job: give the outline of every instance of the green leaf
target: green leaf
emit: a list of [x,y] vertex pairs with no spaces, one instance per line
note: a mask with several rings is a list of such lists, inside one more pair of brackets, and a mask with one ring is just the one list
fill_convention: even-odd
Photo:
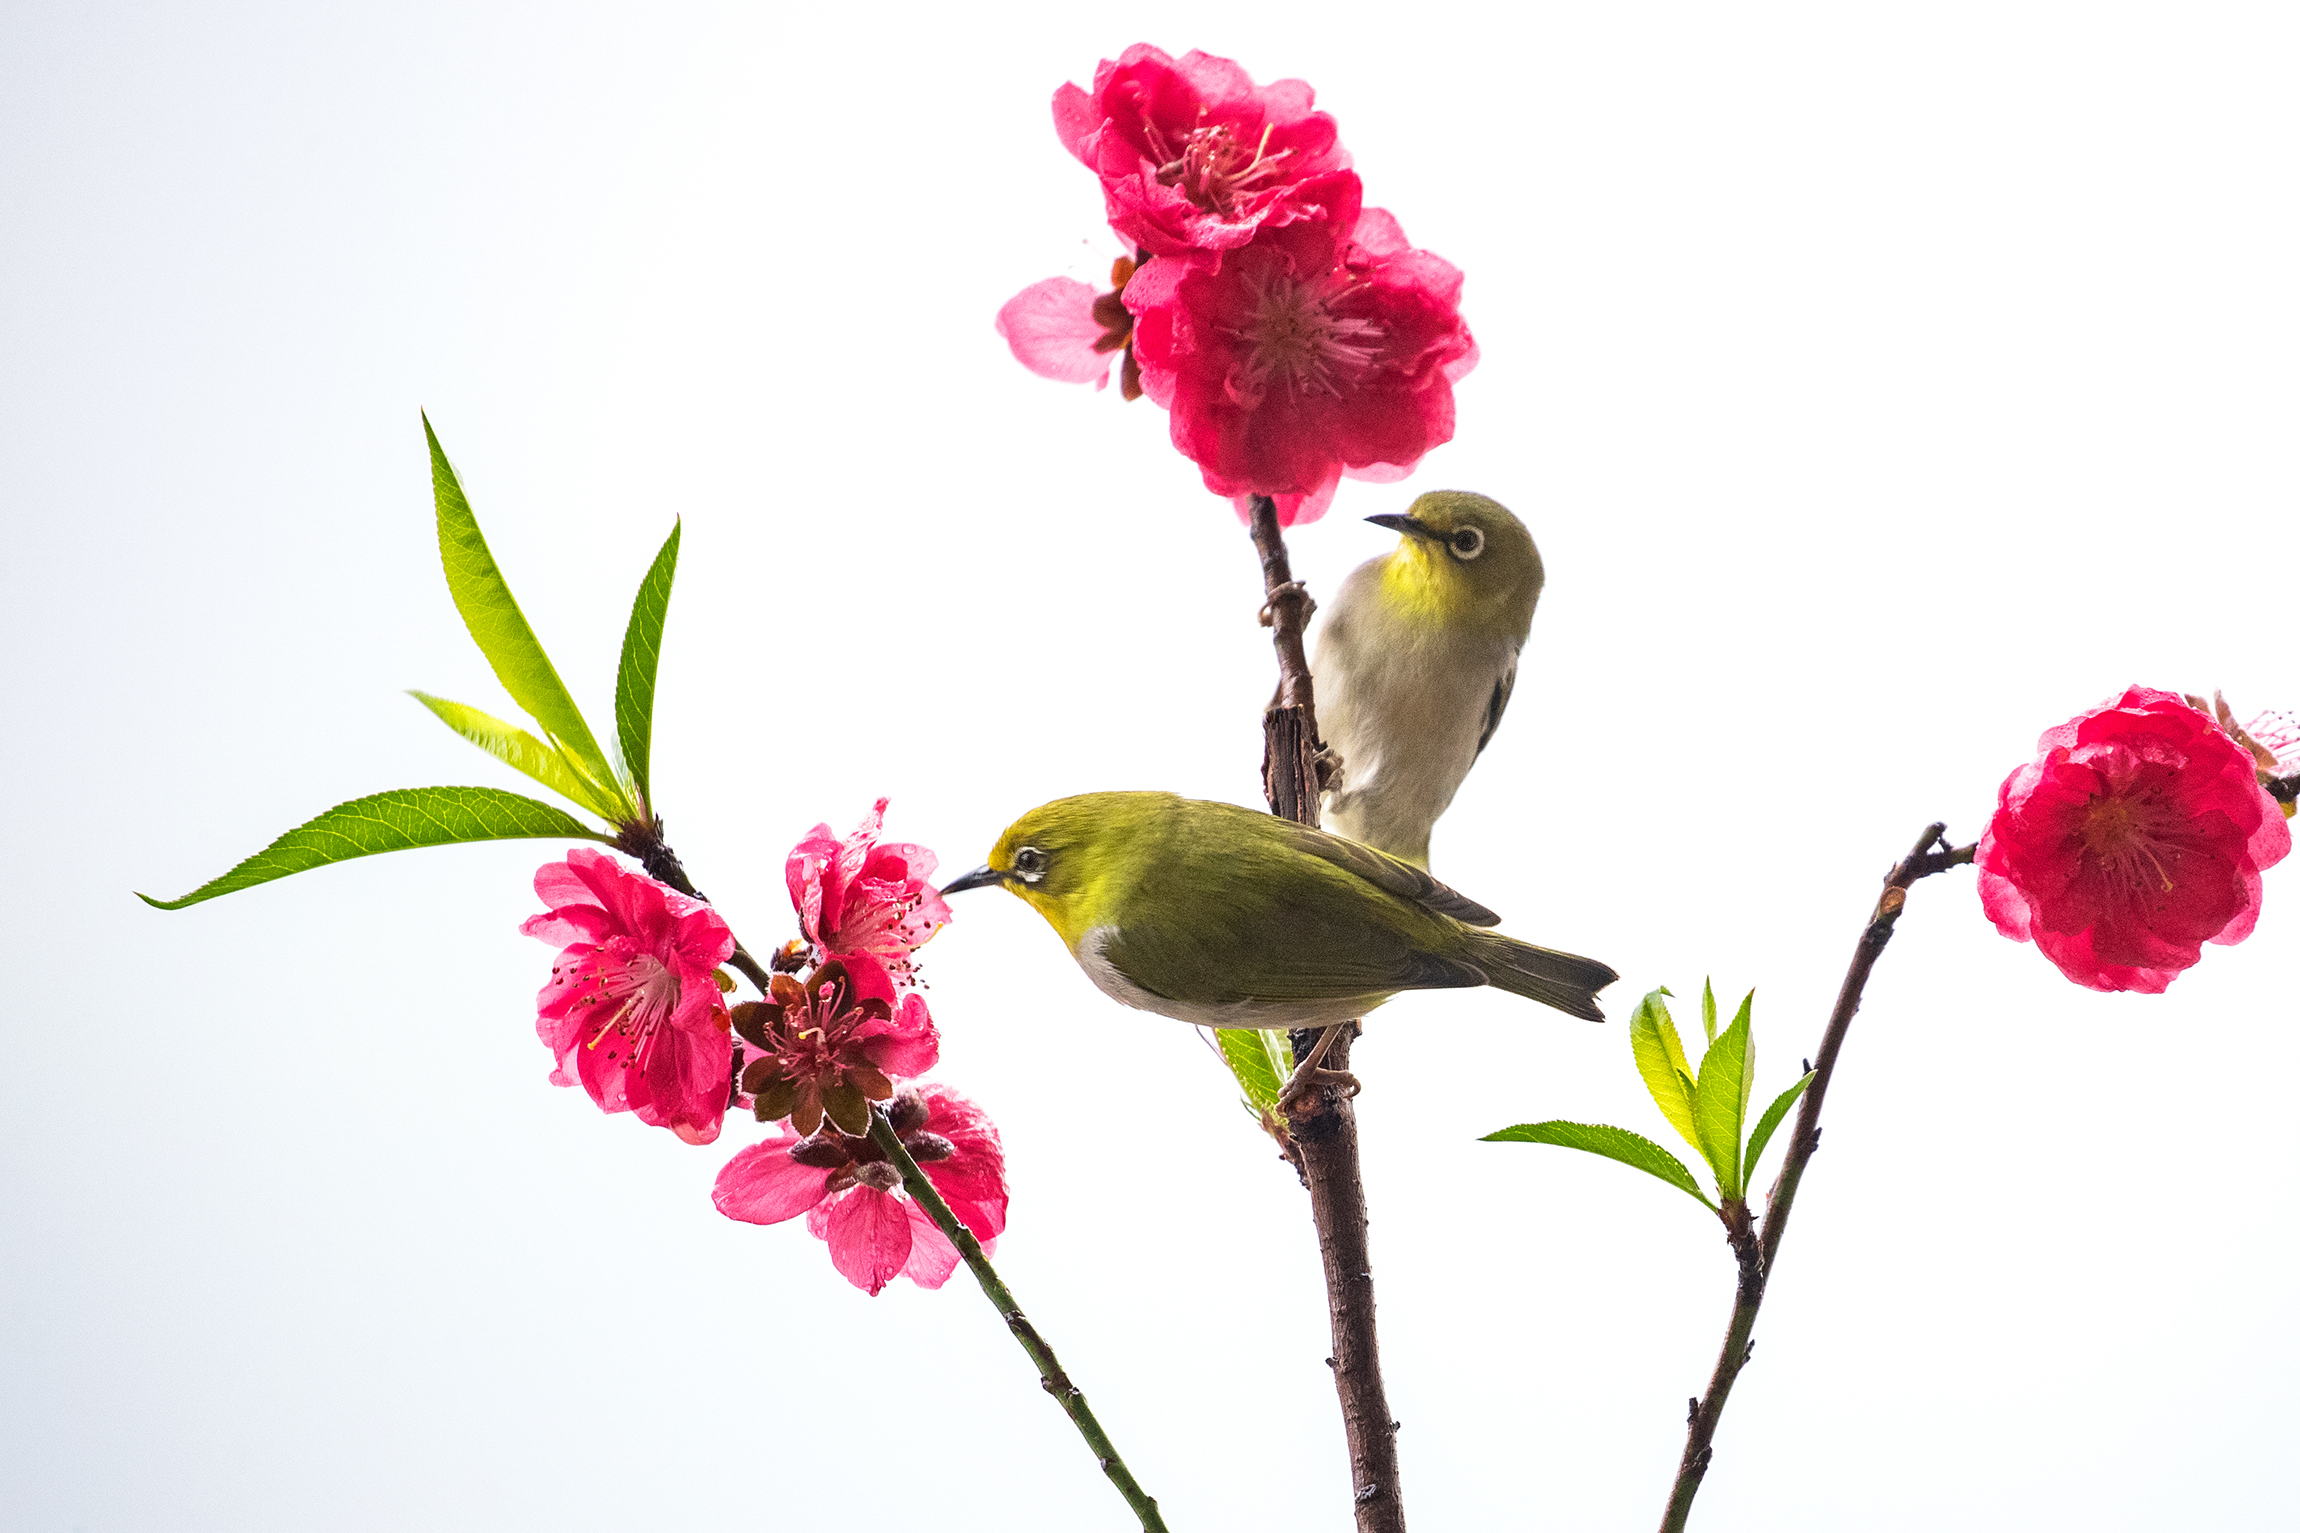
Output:
[[1813,1078],[1813,1072],[1809,1071],[1772,1102],[1760,1117],[1750,1135],[1743,1166],[1744,1185],[1753,1185],[1755,1168],[1771,1137],[1789,1110],[1803,1094]]
[[617,817],[618,804],[604,802],[596,787],[579,775],[558,750],[527,732],[475,708],[412,689],[409,693],[460,735],[517,770],[612,823]]
[[1693,1116],[1703,1154],[1718,1175],[1721,1198],[1740,1197],[1743,1189],[1741,1148],[1754,1057],[1749,1004],[1746,1000],[1735,1019],[1709,1048],[1702,1063],[1693,1099]]
[[1239,1029],[1216,1029],[1212,1032],[1218,1050],[1245,1094],[1248,1106],[1258,1114],[1272,1109],[1292,1068],[1286,1033]]
[[1629,1130],[1611,1126],[1580,1124],[1557,1120],[1516,1126],[1483,1136],[1485,1142],[1518,1142],[1551,1144],[1608,1157],[1645,1171],[1694,1197],[1706,1207],[1716,1210],[1686,1166],[1665,1148]]
[[1672,994],[1664,986],[1649,993],[1640,1002],[1631,1019],[1629,1034],[1637,1067],[1662,1114],[1689,1144],[1698,1150],[1703,1148],[1694,1128],[1692,1074],[1663,998]]
[[1711,981],[1705,976],[1702,1003],[1702,1017],[1705,1034],[1708,1044],[1714,1044],[1717,1035],[1715,998]]
[[651,804],[650,771],[651,723],[661,642],[682,531],[677,521],[641,584],[635,598],[618,669],[615,704],[618,738],[625,766],[642,807]]
[[439,787],[385,792],[343,803],[285,834],[220,877],[173,901],[137,895],[159,909],[174,910],[313,868],[358,857],[411,848],[502,839],[572,837],[597,841],[610,840],[556,807],[516,794],[484,787]]
[[576,770],[595,783],[603,797],[624,811],[611,819],[635,818],[623,801],[613,770],[522,613],[491,554],[454,471],[426,416],[423,422],[431,456],[439,544],[444,572],[456,607],[508,694],[567,756]]

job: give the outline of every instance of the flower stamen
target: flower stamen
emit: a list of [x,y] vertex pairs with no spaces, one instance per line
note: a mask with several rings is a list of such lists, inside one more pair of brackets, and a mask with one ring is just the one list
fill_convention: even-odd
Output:
[[1267,270],[1248,279],[1249,310],[1244,325],[1228,333],[1245,344],[1241,395],[1258,400],[1280,376],[1296,395],[1321,394],[1337,398],[1345,385],[1355,383],[1373,370],[1384,340],[1381,326],[1373,320],[1334,313],[1333,301],[1340,293],[1320,293],[1318,284],[1294,281],[1282,273]]

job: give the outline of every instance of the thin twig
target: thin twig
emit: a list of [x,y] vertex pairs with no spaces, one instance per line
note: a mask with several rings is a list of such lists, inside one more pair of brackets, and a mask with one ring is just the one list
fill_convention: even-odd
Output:
[[[1050,1348],[1021,1310],[991,1265],[973,1234],[960,1222],[894,1132],[882,1109],[872,1106],[870,1136],[901,1172],[906,1190],[924,1208],[955,1247],[1010,1330],[1039,1371],[1043,1387],[1056,1399],[1095,1455],[1098,1464],[1136,1514],[1145,1533],[1168,1533],[1154,1502],[1136,1482],[1087,1405],[1082,1392],[1067,1378]],[[710,903],[691,882],[656,821],[646,826],[625,827],[619,848],[640,859],[649,876],[695,899]],[[746,974],[765,996],[771,976],[738,943],[729,962]]]
[[1661,1527],[1662,1533],[1682,1533],[1695,1495],[1712,1459],[1714,1436],[1729,1394],[1753,1347],[1752,1331],[1802,1177],[1820,1139],[1819,1115],[1846,1035],[1874,965],[1890,939],[1911,885],[1919,879],[1973,861],[1975,846],[1946,847],[1944,823],[1930,825],[1907,856],[1888,873],[1883,890],[1861,935],[1831,1014],[1783,1163],[1769,1194],[1762,1229],[1754,1228],[1746,1201],[1729,1199],[1722,1210],[1737,1263],[1736,1297],[1731,1319],[1707,1393],[1690,1404],[1687,1441]]
[[906,1190],[927,1212],[958,1251],[984,1293],[1039,1372],[1043,1388],[1056,1400],[1095,1454],[1099,1466],[1137,1516],[1145,1533],[1168,1533],[1153,1499],[1141,1489],[1077,1388],[990,1263],[973,1233],[959,1220],[902,1143],[882,1108],[871,1108],[871,1136],[874,1143],[900,1170]]
[[[661,820],[650,818],[646,823],[623,826],[615,844],[619,850],[639,859],[645,872],[651,877],[688,896],[707,904],[712,903],[693,884],[686,874],[677,855],[664,838]],[[752,957],[738,942],[728,960],[729,964],[750,979],[762,997],[769,995],[770,972]]]
[[[1329,1086],[1305,1091],[1288,1114],[1294,1161],[1308,1191],[1324,1269],[1333,1343],[1331,1359],[1352,1469],[1357,1533],[1404,1533],[1395,1432],[1380,1368],[1366,1211],[1354,1108],[1349,1096]],[[1314,827],[1319,821],[1318,743],[1311,679],[1303,633],[1312,603],[1305,588],[1295,582],[1272,500],[1256,496],[1249,525],[1260,558],[1279,676],[1277,692],[1265,719],[1264,785],[1273,813]],[[1328,1034],[1326,1064],[1335,1073],[1346,1073],[1354,1022],[1331,1029],[1299,1029],[1290,1039],[1297,1065],[1319,1048],[1321,1031]]]

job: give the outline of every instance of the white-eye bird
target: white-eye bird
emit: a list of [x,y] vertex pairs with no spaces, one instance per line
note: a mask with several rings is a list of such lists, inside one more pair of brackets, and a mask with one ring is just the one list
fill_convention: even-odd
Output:
[[1496,729],[1507,705],[1544,578],[1543,564],[1529,531],[1510,511],[1484,495],[1437,490],[1418,497],[1404,515],[1377,515],[1366,520],[1403,534],[1396,550],[1358,566],[1327,605],[1311,668],[1318,732],[1339,758],[1339,771],[1325,798],[1323,818],[1331,829],[1426,868],[1430,833]]
[[1500,918],[1409,864],[1345,838],[1247,808],[1157,792],[1104,792],[1057,800],[1026,813],[1001,835],[985,865],[944,886],[943,895],[1000,884],[1046,917],[1096,987],[1125,1005],[1213,1028],[1302,1029],[1358,1018],[1401,991],[1491,985],[1587,1019],[1602,1020],[1595,993],[1618,977],[1610,967],[1485,930]]

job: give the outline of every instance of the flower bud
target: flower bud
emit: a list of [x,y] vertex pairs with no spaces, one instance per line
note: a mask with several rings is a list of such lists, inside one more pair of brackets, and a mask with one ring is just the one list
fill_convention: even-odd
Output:
[[956,1152],[956,1147],[950,1139],[938,1134],[921,1132],[903,1138],[902,1143],[916,1161],[923,1164],[949,1160]]
[[835,1137],[806,1138],[791,1147],[788,1153],[792,1161],[803,1166],[827,1169],[833,1169],[850,1164],[852,1158],[845,1146]]
[[855,1169],[855,1178],[860,1184],[884,1192],[892,1192],[901,1185],[901,1173],[890,1163],[881,1161],[861,1165]]
[[915,1089],[906,1089],[894,1098],[888,1110],[890,1121],[897,1135],[906,1138],[924,1129],[930,1118],[930,1110],[922,1095]]

